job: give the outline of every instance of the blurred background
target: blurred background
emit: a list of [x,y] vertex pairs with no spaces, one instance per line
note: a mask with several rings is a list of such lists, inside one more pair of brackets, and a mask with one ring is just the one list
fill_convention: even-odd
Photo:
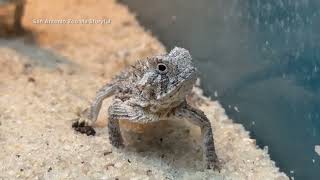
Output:
[[218,0],[200,0],[196,2],[189,0],[164,0],[160,1],[152,0],[140,0],[136,1],[120,0],[125,4],[135,13],[142,24],[153,32],[169,49],[175,46],[182,46],[190,50],[199,69],[203,87],[207,95],[220,101],[227,112],[236,122],[243,124],[260,146],[268,149],[272,158],[280,168],[295,179],[320,179],[320,157],[315,150],[316,145],[320,144],[320,76],[319,72],[320,64],[320,1],[314,0],[280,0],[276,1],[260,0],[232,0],[228,1]]

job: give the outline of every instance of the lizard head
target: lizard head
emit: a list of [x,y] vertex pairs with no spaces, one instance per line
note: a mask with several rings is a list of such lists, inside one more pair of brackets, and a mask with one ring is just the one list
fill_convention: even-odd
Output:
[[191,56],[188,50],[183,48],[175,47],[169,54],[156,56],[148,59],[147,64],[147,70],[144,74],[139,83],[143,89],[148,86],[150,91],[153,95],[154,99],[160,102],[163,101],[167,102],[170,101],[180,101],[184,100],[185,96],[191,91],[194,84],[196,80],[196,69],[193,64]]

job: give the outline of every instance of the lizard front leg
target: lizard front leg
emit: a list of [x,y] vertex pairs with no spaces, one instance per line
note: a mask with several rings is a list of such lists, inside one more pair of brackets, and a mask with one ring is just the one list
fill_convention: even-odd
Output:
[[97,92],[96,96],[89,109],[88,108],[81,112],[80,116],[72,125],[73,128],[77,131],[84,134],[90,135],[94,135],[95,133],[94,129],[91,127],[95,122],[97,119],[103,100],[110,96],[114,94],[116,87],[113,85],[111,85],[107,84]]
[[122,148],[124,146],[123,143],[123,139],[121,133],[119,124],[119,120],[116,116],[112,115],[109,115],[108,126],[109,140],[112,145],[117,148]]
[[119,148],[123,147],[123,140],[120,129],[119,122],[123,120],[128,121],[135,123],[148,123],[153,121],[151,120],[155,120],[156,121],[160,119],[156,116],[153,116],[150,114],[144,112],[142,107],[129,104],[120,100],[121,99],[114,99],[112,105],[109,107],[108,112],[109,116],[108,127],[109,138],[110,142],[114,147]]
[[202,142],[203,144],[204,158],[207,164],[207,169],[213,169],[220,170],[220,166],[218,158],[216,154],[212,130],[210,122],[204,113],[200,110],[196,109],[185,103],[177,109],[176,109],[174,114],[177,118],[181,118],[186,119],[192,123],[200,127],[201,128]]

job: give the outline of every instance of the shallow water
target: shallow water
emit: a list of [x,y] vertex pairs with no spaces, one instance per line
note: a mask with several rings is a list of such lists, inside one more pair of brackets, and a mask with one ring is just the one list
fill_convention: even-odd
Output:
[[320,35],[320,1],[314,0],[281,0],[277,1],[249,0],[242,1],[238,0],[227,1],[219,0],[201,0],[196,2],[189,0],[162,1],[150,0],[130,1],[122,0],[132,10],[138,14],[138,18],[143,25],[149,29],[170,49],[175,46],[182,46],[190,50],[199,69],[203,87],[207,95],[219,100],[223,105],[229,115],[237,122],[243,123],[261,147],[268,146],[271,157],[282,170],[295,179],[320,179],[320,158],[314,150],[315,145],[320,144],[320,92]]

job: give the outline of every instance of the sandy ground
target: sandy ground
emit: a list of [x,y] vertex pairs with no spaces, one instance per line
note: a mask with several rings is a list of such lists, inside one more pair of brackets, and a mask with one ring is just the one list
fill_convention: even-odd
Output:
[[[223,179],[276,180],[289,179],[286,175],[280,172],[270,159],[266,150],[258,149],[255,143],[241,125],[233,123],[225,114],[224,110],[218,103],[205,98],[198,105],[212,121],[217,152],[223,164],[221,173],[203,169],[202,154],[199,129],[185,122],[166,122],[142,126],[127,124],[122,124],[122,128],[126,141],[127,147],[122,150],[113,149],[108,141],[106,127],[106,109],[111,99],[106,100],[96,128],[97,132],[96,136],[90,137],[76,133],[71,129],[71,122],[80,110],[88,106],[96,91],[100,87],[124,67],[138,59],[165,52],[164,47],[138,24],[133,15],[128,12],[127,8],[120,5],[113,1],[85,0],[53,1],[29,0],[27,6],[26,15],[23,20],[24,24],[34,34],[23,38],[0,40],[0,179]],[[106,18],[111,19],[111,24],[101,25],[56,25],[32,24],[32,20],[41,18],[67,19],[72,18]]]

